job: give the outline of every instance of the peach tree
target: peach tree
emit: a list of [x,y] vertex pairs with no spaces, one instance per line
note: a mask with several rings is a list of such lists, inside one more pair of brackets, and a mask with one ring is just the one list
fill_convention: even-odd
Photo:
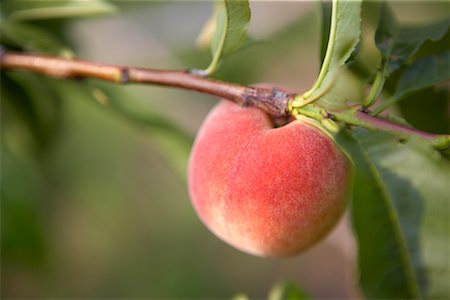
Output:
[[[194,208],[205,225],[220,238],[244,252],[264,256],[285,256],[300,255],[320,241],[335,225],[348,209],[357,246],[358,284],[366,298],[449,298],[450,266],[449,247],[450,153],[448,80],[450,76],[449,17],[414,26],[399,22],[389,2],[336,1],[319,3],[316,8],[321,14],[320,69],[313,84],[305,92],[275,84],[243,84],[223,72],[231,58],[250,49],[262,51],[269,41],[258,41],[248,36],[251,14],[249,1],[227,0],[214,2],[211,16],[201,31],[198,42],[210,55],[199,49],[195,60],[201,62],[186,69],[170,70],[110,64],[79,59],[74,42],[64,34],[64,26],[73,19],[112,12],[124,4],[99,0],[83,1],[18,1],[6,0],[1,3],[0,54],[2,119],[2,258],[9,260],[22,247],[7,230],[18,227],[25,234],[35,225],[17,226],[22,220],[14,214],[14,209],[28,209],[35,204],[21,201],[19,206],[14,202],[25,197],[26,182],[19,188],[12,182],[19,164],[35,163],[51,154],[63,116],[61,109],[67,95],[75,94],[103,105],[101,109],[152,133],[150,138],[160,147],[162,155],[187,184]],[[204,122],[193,145],[192,137],[162,114],[142,112],[128,107],[120,91],[122,84],[150,84],[198,92],[222,100]],[[270,297],[277,299],[306,297],[292,285],[284,285],[273,290]]]

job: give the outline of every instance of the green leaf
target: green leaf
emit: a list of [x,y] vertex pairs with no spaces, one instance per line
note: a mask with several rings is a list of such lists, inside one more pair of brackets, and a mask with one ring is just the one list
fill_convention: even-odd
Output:
[[448,51],[443,53],[421,58],[416,61],[404,71],[399,81],[394,95],[382,103],[374,111],[375,116],[385,109],[407,96],[413,93],[450,79],[450,51]]
[[358,129],[353,131],[353,138],[342,131],[337,137],[337,141],[354,160],[357,170],[355,178],[352,211],[353,224],[357,237],[359,252],[358,260],[360,273],[360,283],[367,298],[450,298],[448,285],[450,273],[448,257],[449,249],[449,227],[448,189],[450,166],[439,154],[422,141],[412,139],[403,145],[386,133]]
[[359,102],[363,99],[365,94],[364,85],[358,77],[347,68],[339,70],[334,77],[338,78],[326,91],[316,102],[323,107],[327,109],[334,110],[338,110],[347,109],[349,105],[348,102],[352,105]]
[[431,24],[424,26],[408,26],[400,27],[396,21],[395,16],[387,3],[383,4],[379,24],[375,36],[375,43],[381,54],[382,60],[380,69],[384,69],[384,76],[388,76],[408,61],[419,49],[427,40],[436,41],[442,39],[449,29],[450,23],[450,18]]
[[110,3],[102,0],[68,0],[46,1],[28,1],[4,0],[2,3],[2,10],[6,17],[8,19],[12,21],[24,21],[48,19],[82,17],[115,12],[116,7]]
[[280,282],[272,287],[270,291],[268,296],[268,300],[305,300],[310,298],[294,284],[290,282]]
[[415,60],[428,56],[434,55],[441,52],[450,50],[449,49],[450,41],[450,30],[447,30],[447,32],[442,38],[435,41],[431,40],[427,40],[426,42],[422,44],[418,51],[416,52],[411,60]]
[[364,102],[364,106],[369,106],[377,99],[383,88],[386,79],[389,73],[389,58],[391,55],[397,38],[399,33],[399,26],[395,17],[394,13],[389,5],[384,1],[381,6],[378,27],[375,33],[375,43],[381,54],[381,59],[380,66],[370,91]]
[[410,59],[420,48],[427,40],[437,41],[443,38],[448,31],[450,24],[450,18],[425,26],[417,27],[401,27],[396,41],[389,59],[388,75],[400,67]]
[[201,73],[204,75],[209,75],[216,71],[219,63],[221,59],[231,54],[241,47],[246,40],[247,30],[250,20],[250,8],[247,0],[223,0],[219,2],[216,2],[213,17],[215,17],[215,25],[213,26],[214,23],[208,22],[207,25],[211,28],[212,25],[214,30],[206,30],[211,33],[210,41],[210,45],[213,58],[208,68]]
[[375,36],[375,43],[381,54],[381,60],[377,76],[370,92],[365,102],[366,105],[373,103],[382,91],[386,79],[395,71],[407,63],[426,41],[437,41],[443,38],[448,31],[450,24],[450,18],[431,24],[424,26],[416,27],[407,26],[401,27],[397,22],[395,16],[387,2],[382,4],[379,23]]
[[329,38],[331,25],[332,9],[332,3],[328,1],[322,1],[320,2],[321,8],[321,36],[320,57],[320,64],[323,64],[325,57]]
[[381,7],[380,17],[377,29],[375,35],[375,43],[380,52],[385,64],[388,65],[389,63],[389,58],[391,55],[397,38],[399,33],[399,26],[395,17],[394,13],[391,8],[385,1]]
[[423,58],[417,60],[405,70],[398,84],[394,97],[399,99],[410,93],[436,84],[450,79],[450,51],[447,52]]
[[[349,58],[354,50],[359,41],[360,35],[360,23],[361,1],[354,1],[334,0],[333,2],[330,32],[325,57],[320,72],[316,81],[312,88],[301,96],[305,101],[311,101],[327,93],[331,86],[337,78],[339,70]],[[326,107],[336,105],[343,106],[335,103],[336,99],[321,99],[318,101]]]

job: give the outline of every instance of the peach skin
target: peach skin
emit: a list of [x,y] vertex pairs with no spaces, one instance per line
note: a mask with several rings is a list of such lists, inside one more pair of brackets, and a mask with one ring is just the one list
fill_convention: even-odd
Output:
[[296,120],[278,128],[274,128],[268,116],[257,108],[244,108],[223,99],[210,113],[200,128],[191,153],[188,171],[188,187],[193,206],[203,223],[217,236],[234,247],[248,253],[261,256],[291,256],[297,254],[311,246],[325,236],[337,222],[345,208],[351,182],[351,170],[349,160],[339,149],[331,137],[308,121]]

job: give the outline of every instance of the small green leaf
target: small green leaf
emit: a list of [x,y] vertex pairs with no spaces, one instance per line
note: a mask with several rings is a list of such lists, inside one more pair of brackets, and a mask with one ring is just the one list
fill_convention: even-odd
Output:
[[[359,41],[360,35],[360,23],[361,1],[354,1],[334,0],[332,8],[330,32],[325,57],[320,72],[316,81],[312,88],[301,96],[306,101],[318,98],[323,95],[328,93],[331,86],[337,78],[339,70],[349,58],[354,50]],[[331,105],[336,105],[336,99],[330,100],[321,99],[320,103],[327,107]]]
[[377,29],[375,35],[375,43],[381,54],[382,58],[387,63],[394,47],[398,36],[399,30],[399,26],[395,17],[394,13],[391,8],[387,3],[383,3],[381,7],[380,17]]
[[[213,58],[207,69],[203,71],[204,75],[209,75],[217,70],[220,60],[234,52],[242,46],[246,39],[248,26],[250,19],[250,8],[247,0],[223,0],[216,3],[213,15],[216,21],[214,27],[211,22],[206,23],[209,27],[209,32],[214,32],[210,38],[206,37],[204,39],[210,39],[210,45]],[[210,30],[212,26],[214,30]]]
[[353,138],[342,132],[336,137],[338,142],[354,160],[357,169],[355,178],[352,211],[353,224],[357,237],[359,252],[358,260],[360,273],[360,283],[367,298],[436,298],[445,299],[450,297],[448,285],[450,273],[448,257],[449,249],[449,226],[448,189],[450,166],[439,154],[422,141],[412,140],[402,144],[386,133],[358,129],[353,131]]
[[378,23],[378,27],[375,33],[375,43],[381,54],[381,60],[379,68],[371,89],[364,102],[364,106],[370,106],[377,98],[381,92],[389,72],[389,57],[391,56],[395,43],[399,33],[399,26],[395,17],[394,13],[389,5],[385,1],[381,6],[379,22]]
[[7,18],[12,21],[24,21],[48,19],[61,18],[68,18],[89,16],[114,12],[117,8],[110,3],[102,0],[69,0],[47,1],[27,1],[5,0],[2,3],[2,10]]
[[381,104],[374,110],[375,116],[385,109],[407,96],[413,93],[450,79],[450,51],[448,51],[443,53],[421,58],[417,60],[405,70],[400,79],[394,95]]
[[427,40],[437,41],[444,37],[448,30],[450,25],[450,18],[431,24],[424,26],[418,26],[412,27],[410,26],[400,27],[397,22],[394,14],[387,3],[383,3],[379,24],[375,36],[375,43],[382,56],[381,69],[384,69],[384,76],[386,77],[406,63],[419,49]]
[[332,3],[328,1],[322,1],[320,2],[321,8],[321,40],[320,55],[320,59],[319,64],[323,64],[325,57],[329,38],[331,25],[332,9]]
[[289,282],[280,282],[273,286],[270,291],[268,296],[268,300],[305,300],[310,298],[302,291],[301,291],[299,287],[293,283]]
[[427,40],[436,41],[442,39],[449,29],[450,23],[450,18],[425,26],[415,27],[401,27],[398,36],[389,59],[388,75],[400,67],[410,59],[420,48]]
[[450,79],[450,51],[447,52],[428,57],[422,58],[414,62],[403,74],[398,84],[394,97],[399,99],[409,93],[425,88]]
[[231,0],[227,1],[224,1],[224,7],[221,11],[218,16],[215,34],[211,42],[211,50],[213,54],[220,52],[220,56],[227,56],[236,50],[244,43],[247,33],[247,29],[250,19],[250,10],[248,1],[236,1]]
[[437,41],[443,38],[448,31],[450,24],[450,18],[431,24],[424,26],[416,27],[407,26],[401,27],[397,22],[395,16],[387,2],[382,4],[379,23],[375,36],[375,43],[381,54],[381,60],[378,72],[371,90],[365,102],[366,107],[371,105],[377,98],[381,92],[385,82],[392,73],[407,63],[426,41]]
[[350,106],[361,101],[364,97],[364,86],[359,78],[355,74],[351,72],[347,68],[339,69],[333,77],[337,79],[334,83],[329,85],[327,90],[325,90],[324,94],[315,102],[324,107],[333,110],[339,110],[348,108],[349,104]]

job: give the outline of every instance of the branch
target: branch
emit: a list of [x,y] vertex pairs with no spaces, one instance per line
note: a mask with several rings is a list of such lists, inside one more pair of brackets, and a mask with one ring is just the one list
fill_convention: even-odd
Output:
[[233,101],[244,106],[252,106],[257,107],[276,118],[285,118],[289,116],[288,105],[294,94],[285,93],[275,89],[271,89],[243,86],[236,84],[206,78],[192,74],[187,71],[180,71],[160,70],[105,64],[80,60],[55,57],[40,55],[35,55],[7,52],[3,52],[0,56],[0,69],[22,69],[44,74],[61,79],[76,78],[95,78],[122,84],[129,83],[146,83],[158,85],[175,87],[199,92],[208,94]]
[[[257,107],[272,116],[276,120],[287,119],[292,115],[288,105],[294,100],[296,94],[284,92],[275,88],[271,89],[256,87],[250,87],[206,78],[184,71],[176,71],[160,70],[105,64],[74,59],[70,59],[47,56],[5,52],[1,52],[0,57],[0,69],[19,69],[32,71],[63,79],[72,78],[95,78],[122,84],[129,83],[144,83],[181,88],[208,94],[233,101],[241,105]],[[430,141],[434,146],[440,149],[449,147],[450,141],[450,136],[429,133],[394,123],[384,119],[372,116],[360,111],[354,112],[333,112],[329,115],[336,120],[352,125],[391,132],[403,137],[418,136]],[[305,110],[305,115],[319,120],[325,118],[319,113],[309,113]]]
[[442,150],[447,149],[450,145],[450,135],[446,134],[435,134],[426,132],[389,121],[378,117],[372,116],[365,112],[361,111],[356,111],[352,113],[346,112],[337,112],[330,115],[336,120],[352,125],[364,127],[369,129],[386,131],[395,134],[400,137],[406,138],[414,136],[427,140],[436,148]]

